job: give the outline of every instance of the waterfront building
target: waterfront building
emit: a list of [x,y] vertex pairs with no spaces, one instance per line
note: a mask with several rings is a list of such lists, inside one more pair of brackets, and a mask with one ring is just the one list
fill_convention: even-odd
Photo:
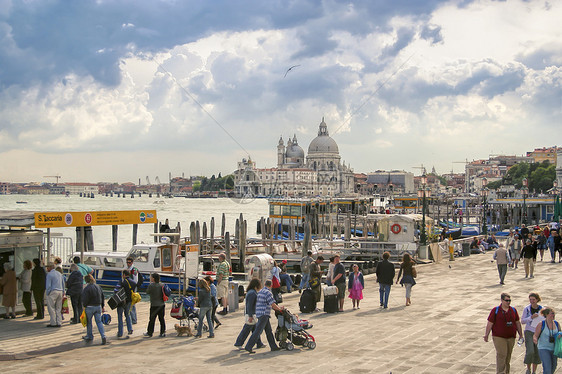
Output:
[[556,172],[556,179],[559,187],[562,186],[562,148],[558,148],[557,153]]
[[278,140],[277,151],[277,168],[257,168],[255,162],[250,158],[238,162],[237,170],[233,172],[235,180],[235,192],[237,196],[276,196],[299,197],[330,196],[341,196],[354,193],[354,175],[351,167],[342,162],[337,143],[329,135],[327,125],[322,117],[316,138],[312,140],[309,146],[307,156],[299,144],[296,135],[288,139],[286,145],[282,137]]
[[97,184],[87,183],[64,183],[65,192],[71,195],[87,194],[98,194],[99,192],[99,188]]

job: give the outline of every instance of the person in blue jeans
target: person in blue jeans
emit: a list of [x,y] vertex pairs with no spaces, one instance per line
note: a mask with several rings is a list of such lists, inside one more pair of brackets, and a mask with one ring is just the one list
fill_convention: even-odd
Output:
[[197,330],[197,335],[196,333],[195,338],[200,338],[202,335],[203,321],[206,316],[209,332],[208,338],[215,338],[212,316],[212,299],[210,287],[208,283],[205,279],[199,280],[198,297],[198,301],[200,306],[199,313],[199,318]]
[[[261,283],[259,279],[253,278],[247,287],[245,299],[245,323],[235,342],[234,346],[239,349],[243,349],[244,342],[245,342],[249,334],[254,331],[257,323],[256,310],[257,294],[261,288]],[[266,346],[262,342],[260,337],[258,337],[256,342],[257,344],[257,348],[262,348]]]
[[82,292],[81,297],[82,304],[84,307],[87,320],[87,335],[82,337],[87,342],[91,342],[93,339],[93,334],[92,317],[94,317],[96,324],[102,340],[102,345],[105,345],[107,342],[103,324],[101,320],[101,313],[104,312],[104,305],[105,307],[103,292],[100,287],[96,284],[92,275],[88,274],[85,278],[87,284]]
[[543,368],[543,374],[552,374],[556,371],[557,365],[557,356],[554,355],[555,340],[561,338],[560,333],[560,325],[555,319],[555,313],[553,308],[546,307],[541,310],[541,314],[544,316],[545,320],[540,324],[537,327],[534,334],[533,339],[538,348],[539,356],[541,360]]
[[377,263],[376,272],[377,280],[379,283],[380,305],[381,306],[386,309],[388,306],[389,295],[395,274],[395,268],[393,264],[389,262],[390,254],[389,252],[383,252],[383,261]]
[[271,280],[265,280],[265,287],[260,290],[257,295],[256,308],[256,315],[258,321],[252,334],[245,347],[245,350],[251,354],[256,352],[252,350],[254,346],[258,341],[258,339],[263,331],[265,331],[266,335],[271,351],[276,351],[280,350],[276,343],[272,330],[270,322],[270,314],[272,308],[277,311],[282,312],[284,308],[280,307],[276,304],[271,291],[272,284]]
[[302,275],[301,281],[299,287],[299,292],[303,289],[308,288],[309,285],[310,275],[309,271],[311,263],[315,260],[312,257],[312,252],[308,251],[306,256],[301,259],[300,267],[301,269],[301,277]]
[[[122,274],[122,278],[120,282],[114,291],[117,292],[120,288],[124,289],[126,298],[125,303],[120,305],[117,307],[118,321],[118,331],[117,338],[129,339],[129,335],[133,335],[133,330],[131,316],[132,292],[136,286],[135,282],[130,279],[130,274],[129,270],[123,270]],[[123,316],[125,316],[125,320],[127,327],[128,335],[123,338]]]
[[292,293],[293,282],[290,276],[287,272],[287,266],[286,268],[287,261],[288,260],[284,259],[281,264],[280,269],[280,283],[282,287],[284,283],[285,285],[288,293]]

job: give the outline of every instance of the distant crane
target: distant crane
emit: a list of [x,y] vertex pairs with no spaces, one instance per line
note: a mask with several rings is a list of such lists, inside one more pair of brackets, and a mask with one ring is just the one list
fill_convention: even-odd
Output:
[[42,176],[45,178],[55,178],[56,180],[56,184],[58,184],[60,178],[63,178],[59,175],[55,175],[51,176]]
[[146,176],[146,182],[149,187],[151,184],[149,178],[149,176]]
[[158,176],[156,176],[155,181],[157,185],[160,185],[161,184],[160,180]]

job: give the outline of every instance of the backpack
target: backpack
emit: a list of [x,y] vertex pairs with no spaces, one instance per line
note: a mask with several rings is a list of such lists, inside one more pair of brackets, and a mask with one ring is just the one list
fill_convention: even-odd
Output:
[[164,302],[168,300],[169,296],[171,295],[171,291],[167,284],[164,284],[162,287],[163,300]]
[[[539,334],[539,338],[541,334],[542,336],[542,332],[543,332],[546,325],[546,321],[544,319],[541,324],[541,333]],[[555,323],[559,332],[562,330],[560,330],[560,326],[558,322],[559,321],[554,320]]]

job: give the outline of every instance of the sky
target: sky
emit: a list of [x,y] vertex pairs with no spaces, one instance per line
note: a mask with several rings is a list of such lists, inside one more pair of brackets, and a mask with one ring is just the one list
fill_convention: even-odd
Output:
[[235,170],[239,161],[250,156],[260,168],[276,167],[278,141],[295,135],[306,153],[323,117],[344,161],[358,173],[395,169],[419,173],[421,164],[440,173],[465,171],[463,161],[488,158],[492,154],[521,155],[538,147],[561,145],[562,91],[562,1],[423,0],[307,1],[178,0],[144,1],[128,0],[68,1],[46,0],[0,0],[0,182],[54,182],[49,176],[61,175],[60,182],[145,182],[145,178],[166,182],[169,176],[227,174]]

